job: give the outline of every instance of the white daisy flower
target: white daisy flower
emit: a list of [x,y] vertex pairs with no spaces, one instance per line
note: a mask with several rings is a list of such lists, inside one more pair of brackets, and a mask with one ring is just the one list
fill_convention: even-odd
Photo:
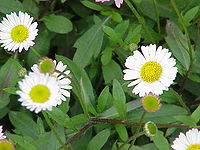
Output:
[[19,12],[18,16],[15,12],[8,15],[8,13],[6,16],[0,24],[0,43],[2,43],[1,47],[3,47],[9,51],[13,51],[14,53],[17,49],[20,53],[22,50],[23,49],[28,50],[31,45],[32,47],[35,43],[33,41],[37,35],[38,30],[37,27],[37,22],[32,23],[34,18],[27,14],[20,11]]
[[200,150],[200,131],[198,131],[198,129],[193,128],[186,132],[186,134],[180,133],[179,137],[177,138],[173,141],[173,145],[170,146],[175,150]]
[[22,102],[22,106],[24,106],[31,111],[35,111],[35,113],[37,113],[43,110],[51,110],[53,106],[56,106],[61,104],[62,100],[62,95],[60,91],[61,91],[59,84],[57,81],[55,77],[49,76],[48,74],[36,73],[30,72],[28,76],[27,74],[23,80],[18,82],[20,90],[16,92],[20,97],[18,100],[18,101]]
[[[50,72],[52,77],[55,77],[57,79],[59,87],[60,87],[60,91],[62,95],[61,99],[64,101],[66,101],[66,97],[70,97],[70,92],[68,90],[72,89],[71,83],[70,79],[69,79],[65,77],[69,75],[70,71],[65,69],[67,68],[67,65],[65,65],[60,61],[57,63],[55,59],[53,62],[55,65],[55,69],[48,69],[51,70],[56,70],[60,72],[61,72],[66,75],[66,76],[62,75],[62,74],[55,71],[53,72],[54,73]],[[46,58],[38,64],[34,64],[31,68],[32,71],[36,73],[44,73],[41,68],[42,68],[44,67],[40,67],[43,61],[46,62],[46,60],[49,60],[49,58]],[[43,64],[46,66],[48,65]]]
[[3,132],[3,126],[0,126],[0,140],[2,140],[6,138],[6,137]]
[[141,47],[142,53],[137,50],[135,51],[133,56],[129,56],[126,60],[125,65],[128,69],[125,69],[123,72],[125,73],[124,78],[124,80],[133,80],[128,86],[128,87],[135,86],[132,91],[132,93],[139,94],[140,98],[151,92],[152,93],[156,95],[159,95],[163,93],[163,90],[168,90],[168,87],[172,84],[174,79],[175,79],[177,72],[176,62],[174,58],[170,58],[171,54],[168,49],[164,48],[163,49],[160,45],[156,50],[156,45],[151,45],[147,46],[143,46]]

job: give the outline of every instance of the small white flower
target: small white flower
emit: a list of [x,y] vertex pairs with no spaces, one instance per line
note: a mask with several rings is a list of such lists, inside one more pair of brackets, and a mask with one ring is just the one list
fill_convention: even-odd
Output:
[[0,126],[0,140],[2,140],[6,138],[6,137],[3,132],[3,126]]
[[193,128],[186,132],[186,134],[180,133],[179,137],[177,138],[173,141],[173,145],[170,146],[175,150],[200,150],[200,131],[198,131],[198,129]]
[[[55,70],[62,72],[63,74],[67,75],[65,76],[60,73],[59,73],[55,71],[51,74],[51,76],[56,78],[58,82],[60,89],[60,91],[62,95],[61,99],[64,101],[66,101],[66,98],[64,97],[70,97],[70,92],[68,90],[72,89],[72,86],[70,85],[71,83],[70,78],[69,80],[66,76],[68,75],[69,75],[70,71],[65,69],[67,68],[67,65],[64,65],[60,60],[57,64],[56,60],[53,61],[55,65]],[[31,68],[32,71],[36,73],[40,73],[40,70],[38,64],[34,64]]]
[[8,14],[6,16],[0,24],[0,43],[2,43],[1,47],[3,47],[9,51],[13,51],[14,52],[18,50],[20,53],[22,50],[23,49],[28,50],[31,45],[32,47],[35,43],[33,41],[37,35],[38,30],[37,27],[37,22],[32,23],[33,21],[33,17],[31,17],[26,13],[19,11],[19,12],[18,16],[14,11],[14,13]]
[[22,106],[24,106],[31,111],[35,111],[35,113],[37,113],[43,110],[51,110],[52,108],[53,107],[61,104],[62,100],[62,95],[60,91],[61,90],[58,82],[55,77],[49,76],[48,74],[36,73],[30,72],[28,76],[27,74],[23,80],[18,82],[20,90],[16,92],[20,97],[18,100],[18,101],[22,102]]
[[140,98],[141,97],[145,96],[145,94],[149,94],[150,92],[156,95],[159,95],[163,93],[163,90],[168,90],[168,87],[172,84],[174,79],[175,79],[177,72],[176,62],[174,58],[170,58],[172,53],[167,50],[169,49],[163,48],[162,50],[162,46],[159,46],[156,50],[156,45],[150,45],[148,46],[143,46],[141,47],[142,53],[137,50],[135,51],[133,56],[130,56],[126,59],[125,66],[129,69],[125,69],[123,72],[125,73],[124,78],[124,80],[133,80],[128,86],[128,87],[135,86],[132,91],[132,93],[139,94]]

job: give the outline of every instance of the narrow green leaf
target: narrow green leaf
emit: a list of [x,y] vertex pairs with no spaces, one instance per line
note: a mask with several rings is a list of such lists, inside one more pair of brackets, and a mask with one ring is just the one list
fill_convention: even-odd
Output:
[[16,91],[20,89],[18,88],[5,88],[2,90],[10,94],[17,95],[16,92]]
[[90,61],[92,57],[97,57],[101,49],[101,48],[103,41],[103,35],[102,26],[104,23],[105,22],[101,23],[96,25],[94,25],[87,31],[75,42],[74,47],[77,48],[74,56],[73,60],[79,67],[83,68],[87,66]]
[[97,106],[97,110],[98,112],[102,112],[105,108],[107,104],[107,101],[109,97],[109,88],[107,85],[102,91],[98,98],[97,102],[98,102]]
[[200,119],[200,105],[199,105],[192,114],[191,117],[194,119],[195,123],[198,123]]
[[179,28],[172,22],[168,21],[167,24],[166,28],[168,36],[165,39],[167,43],[168,44],[170,49],[173,53],[173,54],[180,62],[185,68],[187,71],[189,68],[190,62],[188,46],[187,45],[187,41],[185,36]]
[[45,129],[44,128],[42,119],[38,116],[37,121],[37,130],[39,134],[44,134],[45,133]]
[[187,11],[183,17],[184,23],[185,21],[186,26],[189,26],[190,25],[190,21],[195,17],[199,10],[199,6],[195,6],[197,7],[194,7]]
[[111,28],[111,27],[104,25],[103,28],[104,33],[105,33],[110,37],[108,38],[114,42],[119,43],[119,44],[123,42],[122,41],[121,37],[119,33],[115,32],[116,31]]
[[117,124],[119,125],[115,125],[115,128],[119,136],[122,140],[123,142],[124,140],[124,142],[128,140],[128,134],[125,126],[123,125]]
[[121,119],[125,119],[126,117],[126,113],[127,109],[126,104],[126,99],[125,94],[120,83],[115,79],[113,81],[113,90],[114,106],[119,114]]
[[108,139],[110,135],[110,129],[105,129],[100,132],[94,137],[92,139],[89,143],[87,149],[88,150],[101,150],[101,149]]
[[119,23],[123,21],[122,17],[119,13],[115,12],[112,12],[112,19],[117,22]]
[[94,10],[101,11],[105,9],[101,6],[89,1],[85,0],[80,2],[82,3],[82,4],[87,7]]
[[71,31],[72,31],[73,27],[72,22],[70,20],[63,16],[60,16],[52,14],[51,15],[45,16],[43,19],[44,22],[48,29],[51,31],[62,34],[65,34]]
[[164,136],[162,131],[158,131],[158,132],[155,136],[151,137],[151,138],[156,146],[159,150],[169,150],[169,144],[167,140]]
[[187,125],[191,126],[195,126],[196,124],[195,120],[190,116],[174,116],[174,117],[176,120],[181,122]]
[[136,43],[137,44],[140,40],[141,36],[141,32],[142,26],[141,25],[137,25],[135,26],[134,26],[130,28],[127,36],[124,42],[127,44]]

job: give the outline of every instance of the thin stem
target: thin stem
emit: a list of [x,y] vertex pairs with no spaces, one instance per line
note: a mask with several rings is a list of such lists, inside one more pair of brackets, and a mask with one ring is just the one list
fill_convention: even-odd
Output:
[[183,28],[186,36],[189,50],[190,64],[189,69],[188,69],[184,80],[180,90],[180,92],[181,94],[183,90],[186,82],[188,80],[190,73],[192,70],[193,65],[194,61],[193,56],[193,50],[191,44],[189,33],[186,26],[182,16],[181,15],[176,4],[175,0],[170,0],[171,4],[173,7],[176,13]]
[[[132,122],[124,120],[109,119],[101,118],[90,118],[90,121],[93,123],[102,123],[117,124],[121,124],[131,126],[143,126],[144,124],[145,123]],[[156,124],[158,128],[165,128],[169,127],[182,128],[189,128],[189,127],[188,125],[174,124]]]
[[143,17],[139,15],[139,14],[132,4],[129,0],[125,0],[126,3],[131,10],[138,20],[139,22],[142,26],[149,39],[150,39],[153,44],[154,42],[154,40],[145,23],[145,21]]
[[[139,122],[140,124],[140,125],[136,130],[135,134],[138,134],[140,132],[142,125],[143,120],[146,113],[146,111],[144,110],[141,117]],[[136,140],[136,138],[133,138],[133,139],[130,145],[128,150],[132,150],[131,149],[134,144]]]
[[89,123],[87,124],[78,132],[65,143],[61,148],[64,148],[62,147],[66,146],[70,144],[75,140],[82,134],[87,130],[93,126],[93,123]]
[[42,58],[42,56],[35,48],[31,47],[30,48],[34,53],[34,54],[40,58]]
[[42,111],[42,113],[46,121],[46,122],[56,137],[58,141],[60,144],[61,145],[63,146],[64,144],[60,138],[58,134],[55,130],[54,127],[49,118],[45,111]]
[[153,0],[153,2],[155,13],[157,24],[158,33],[160,34],[161,30],[160,27],[160,23],[159,14],[157,6],[157,1],[155,0]]
[[121,145],[119,147],[117,150],[121,150],[123,147],[131,141],[139,137],[144,134],[144,132],[140,132],[138,133],[137,133],[132,136],[125,142]]

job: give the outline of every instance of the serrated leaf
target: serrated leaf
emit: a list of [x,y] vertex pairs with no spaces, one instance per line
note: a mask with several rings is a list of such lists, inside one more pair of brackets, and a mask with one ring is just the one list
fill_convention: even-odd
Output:
[[105,129],[103,130],[97,134],[97,135],[93,137],[91,141],[90,141],[88,145],[87,150],[101,150],[101,149],[103,146],[107,141],[110,135],[110,129]]
[[66,17],[52,14],[44,17],[43,16],[43,20],[48,29],[51,31],[62,34],[65,34],[71,31],[72,31],[73,27],[72,22],[67,18]]
[[126,117],[127,108],[126,105],[126,99],[125,94],[120,83],[115,79],[113,81],[113,89],[112,94],[113,92],[114,103],[113,101],[114,106],[116,109],[116,110],[119,114],[121,119],[125,119]]

